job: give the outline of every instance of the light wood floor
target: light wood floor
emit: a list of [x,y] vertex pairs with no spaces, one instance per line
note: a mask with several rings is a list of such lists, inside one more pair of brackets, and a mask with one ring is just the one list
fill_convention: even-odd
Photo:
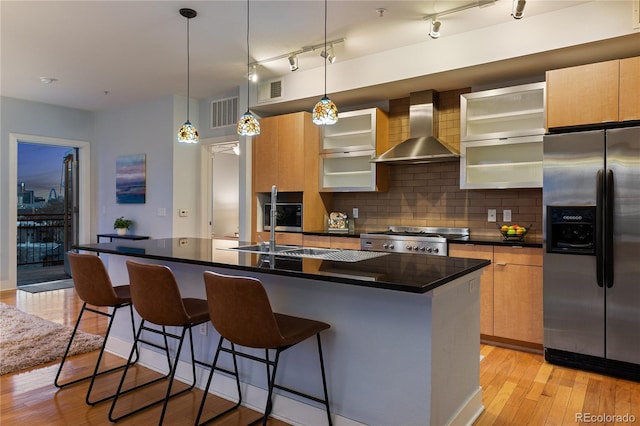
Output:
[[[544,425],[579,424],[575,415],[635,416],[635,423],[640,423],[640,383],[622,380],[596,374],[546,364],[541,355],[486,345],[481,345],[482,356],[480,381],[485,409],[475,425]],[[109,423],[106,416],[111,404],[105,403],[90,407],[83,403],[88,384],[82,384],[59,390],[52,385],[59,363],[56,362],[0,377],[0,425],[100,425]],[[72,289],[33,294],[14,290],[0,292],[0,302],[15,306],[22,310],[59,323],[73,325],[82,305]],[[192,425],[202,393],[196,390],[172,400],[164,424],[171,425]],[[124,425],[143,425],[157,423],[160,409],[154,408],[117,423]],[[233,425],[246,424],[259,417],[259,413],[245,409],[222,419],[214,424]],[[83,321],[82,330],[103,335],[107,322],[94,314]],[[74,371],[95,365],[95,353],[73,357]],[[215,412],[227,402],[211,396],[208,400],[205,416]],[[98,397],[120,377],[117,373],[114,377],[107,377],[95,388]],[[138,378],[142,380],[154,373],[140,367]],[[600,421],[595,424],[625,424],[624,418],[619,421]],[[279,421],[270,419],[270,425],[285,425]],[[109,365],[120,360],[112,356]],[[141,397],[153,398],[150,393]]]

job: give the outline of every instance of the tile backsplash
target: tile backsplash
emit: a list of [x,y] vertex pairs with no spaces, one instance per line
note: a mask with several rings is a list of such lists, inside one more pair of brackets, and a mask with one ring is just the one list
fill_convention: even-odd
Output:
[[[542,188],[514,189],[464,190],[459,188],[460,164],[455,162],[390,166],[389,190],[385,192],[351,193],[335,193],[333,197],[333,210],[346,212],[350,217],[353,207],[359,208],[359,217],[356,221],[356,232],[361,233],[383,230],[389,225],[410,226],[469,227],[472,235],[499,236],[495,223],[487,222],[487,209],[497,209],[497,222],[502,222],[502,210],[512,210],[512,222],[527,226],[532,225],[529,237],[542,238]],[[468,89],[440,92],[439,113],[439,138],[459,152],[460,143],[460,122],[459,99],[461,93],[467,93]],[[389,119],[390,141],[391,147],[409,137],[409,98],[390,101]]]

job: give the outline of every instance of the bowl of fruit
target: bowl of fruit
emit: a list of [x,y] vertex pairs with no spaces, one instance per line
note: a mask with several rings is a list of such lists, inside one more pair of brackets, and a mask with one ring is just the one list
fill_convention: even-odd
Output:
[[502,235],[504,240],[514,240],[519,241],[523,240],[525,236],[528,232],[532,225],[526,227],[516,224],[509,225],[507,224],[497,224],[498,229]]

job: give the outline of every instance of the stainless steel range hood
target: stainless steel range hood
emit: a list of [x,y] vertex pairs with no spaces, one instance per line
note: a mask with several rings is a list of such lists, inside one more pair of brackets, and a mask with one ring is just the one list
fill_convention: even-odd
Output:
[[410,93],[410,110],[409,114],[410,128],[410,138],[404,141],[375,158],[370,162],[393,164],[416,164],[442,162],[459,160],[459,154],[448,148],[445,144],[435,137],[438,129],[438,93],[432,90]]

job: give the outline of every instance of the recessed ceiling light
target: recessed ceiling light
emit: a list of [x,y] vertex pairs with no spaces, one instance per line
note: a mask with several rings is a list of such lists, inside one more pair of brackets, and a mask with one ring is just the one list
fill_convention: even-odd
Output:
[[40,79],[41,83],[46,84],[50,84],[55,82],[58,81],[56,78],[48,77],[40,77]]

